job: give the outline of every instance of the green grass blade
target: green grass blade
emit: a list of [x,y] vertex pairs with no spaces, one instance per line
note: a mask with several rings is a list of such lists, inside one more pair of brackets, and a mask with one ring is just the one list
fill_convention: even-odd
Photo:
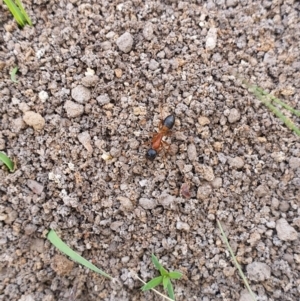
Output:
[[26,23],[26,19],[25,18],[19,9],[16,5],[12,0],[4,0],[4,1],[12,15],[13,15],[17,23],[22,27],[24,27],[25,23]]
[[20,0],[15,0],[15,1],[21,12],[26,21],[26,23],[30,25],[31,26],[32,26],[32,22],[30,18],[26,12]]
[[152,253],[151,258],[153,263],[155,267],[156,267],[159,271],[161,267],[162,269],[162,266],[159,262],[157,257],[153,254]]
[[163,286],[166,291],[168,286],[168,285],[170,281],[170,278],[166,276],[164,276],[163,279]]
[[14,170],[14,164],[12,160],[2,152],[0,152],[0,161],[2,161],[8,168],[12,173]]
[[182,273],[181,272],[173,271],[171,272],[168,273],[168,274],[170,278],[175,279],[180,279],[182,277]]
[[11,79],[14,83],[18,83],[18,81],[16,79],[16,74],[18,70],[18,67],[14,67],[10,73]]
[[73,260],[84,266],[97,273],[112,280],[114,278],[112,277],[101,270],[99,269],[84,258],[78,254],[69,247],[59,238],[54,230],[50,230],[47,235],[47,239],[58,249],[63,253],[70,257]]
[[293,131],[299,136],[300,136],[300,129],[287,117],[276,107],[270,102],[273,101],[280,105],[284,108],[288,110],[295,115],[299,117],[300,117],[300,111],[293,108],[283,102],[274,96],[266,92],[266,91],[259,87],[254,85],[249,84],[247,81],[243,80],[243,84],[245,84],[249,90],[251,92],[271,111],[280,119],[282,120],[289,129]]
[[169,297],[173,300],[175,300],[175,296],[172,284],[170,280],[169,281],[167,285],[167,290]]
[[227,247],[233,260],[235,265],[237,268],[242,279],[250,294],[253,300],[256,301],[256,299],[255,295],[251,289],[246,277],[245,276],[238,262],[237,261],[232,249],[229,243],[219,220],[217,220],[218,225],[221,232],[221,233],[223,240]]
[[152,289],[157,286],[163,282],[163,276],[159,276],[159,277],[154,278],[148,282],[143,286],[142,286],[141,290],[144,291]]

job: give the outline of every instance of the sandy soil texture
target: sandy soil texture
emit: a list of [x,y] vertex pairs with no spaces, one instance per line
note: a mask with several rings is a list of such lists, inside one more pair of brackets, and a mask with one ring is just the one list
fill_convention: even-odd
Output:
[[[251,300],[222,240],[216,222],[220,219],[239,262],[259,300],[295,301],[300,299],[300,140],[242,85],[240,78],[256,84],[299,110],[300,106],[300,2],[291,0],[257,1],[218,0],[214,1],[70,0],[23,0],[35,26],[20,30],[0,0],[0,149],[17,161],[17,170],[10,174],[4,165],[0,166],[0,301],[94,301],[98,300],[137,301],[163,300],[152,292],[140,292],[141,283],[134,278],[134,272],[146,281],[158,275],[151,262],[151,253],[155,254],[166,268],[184,272],[184,279],[174,282],[176,300],[233,300],[246,301]],[[44,237],[49,229],[54,229],[69,246],[120,281],[115,284],[69,260],[53,247]],[[145,158],[153,133],[157,132],[161,119],[171,114],[176,116],[171,136],[164,138],[168,144],[152,162]],[[16,84],[11,81],[9,73],[15,65],[19,67]]]

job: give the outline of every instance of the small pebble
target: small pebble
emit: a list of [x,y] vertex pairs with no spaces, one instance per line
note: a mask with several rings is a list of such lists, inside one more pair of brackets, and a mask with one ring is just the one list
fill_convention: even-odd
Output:
[[248,264],[246,268],[249,279],[254,281],[261,282],[266,280],[270,278],[271,276],[271,269],[267,264],[260,262],[253,262],[249,264]]
[[175,197],[164,192],[163,192],[160,197],[159,200],[159,204],[160,204],[165,208],[169,208],[175,201]]
[[194,161],[197,160],[197,152],[195,144],[192,144],[192,143],[188,145],[187,151],[188,157],[190,161]]
[[63,276],[68,274],[72,271],[74,264],[74,262],[69,260],[66,256],[58,254],[52,258],[51,268],[60,276]]
[[105,41],[101,43],[100,46],[102,49],[102,50],[106,51],[111,49],[112,47],[112,45],[110,41]]
[[153,37],[153,24],[151,22],[147,22],[144,27],[143,31],[143,35],[146,40],[151,40]]
[[203,185],[198,188],[197,195],[197,199],[203,200],[207,200],[205,199],[209,198],[210,194],[212,193],[212,189],[210,185],[209,184],[205,184]]
[[68,102],[67,100],[64,106],[64,110],[65,108],[68,117],[70,118],[74,118],[82,115],[84,111],[84,109],[83,105],[78,104],[72,101],[68,100]]
[[218,178],[220,177],[216,178],[211,182],[212,187],[214,188],[218,188],[222,187],[223,182],[222,178]]
[[253,297],[252,296],[247,290],[245,290],[241,293],[239,301],[253,301]]
[[0,150],[4,150],[6,146],[5,140],[1,138],[0,139]]
[[88,87],[95,87],[99,80],[99,77],[95,75],[91,75],[93,76],[84,76],[86,77],[82,78],[82,81],[81,82],[83,86]]
[[118,68],[116,69],[115,70],[115,74],[117,78],[121,78],[123,73],[122,71],[123,70]]
[[24,121],[22,117],[18,117],[20,118],[13,119],[11,123],[11,128],[12,132],[17,133],[18,133],[26,126]]
[[18,216],[18,212],[13,210],[12,210],[8,212],[4,221],[5,221],[6,224],[11,224],[16,220]]
[[297,240],[298,236],[298,234],[296,230],[291,226],[288,223],[285,219],[281,218],[276,223],[276,228],[277,234],[279,238],[280,239],[284,241],[292,241]]
[[230,167],[238,169],[242,168],[244,166],[244,162],[242,158],[240,157],[236,157],[234,158],[228,158],[228,162],[230,166]]
[[240,112],[237,109],[233,108],[232,110],[231,108],[228,118],[229,123],[234,123],[239,120],[240,120],[241,114],[240,116]]
[[45,243],[44,239],[36,238],[37,239],[33,239],[31,243],[30,248],[33,251],[37,251],[39,253],[43,253],[44,251],[44,243]]
[[198,123],[202,126],[204,126],[210,124],[210,122],[209,118],[208,118],[204,116],[200,116],[198,119]]
[[91,93],[89,89],[81,85],[78,85],[78,86],[72,89],[71,94],[72,98],[79,103],[83,104],[90,100],[91,96]]
[[39,114],[32,111],[28,111],[23,115],[23,119],[26,124],[33,127],[36,130],[40,130],[44,128],[45,124],[45,119]]
[[113,231],[117,231],[119,227],[120,227],[125,223],[121,221],[116,221],[112,223],[111,223],[110,227]]
[[279,210],[282,212],[286,212],[288,211],[290,207],[289,202],[285,201],[281,201],[279,206]]
[[119,49],[120,50],[125,53],[127,53],[131,51],[133,44],[133,39],[130,33],[129,32],[125,32],[124,34],[119,37],[116,41],[116,43]]
[[24,227],[24,231],[26,235],[30,235],[34,233],[35,231],[36,233],[37,227],[37,226],[32,224],[28,224]]
[[39,195],[43,192],[44,186],[36,181],[34,180],[29,179],[27,182],[27,186],[36,194]]
[[39,95],[39,99],[44,103],[49,97],[48,93],[45,91],[40,91],[38,97]]
[[179,221],[176,223],[176,228],[179,230],[183,230],[188,232],[190,229],[190,227],[187,223]]
[[79,134],[78,135],[78,139],[80,143],[84,146],[89,153],[92,153],[93,152],[93,148],[91,144],[91,138],[88,132],[86,131],[84,132],[83,132]]
[[144,198],[140,198],[139,203],[139,205],[143,208],[147,210],[150,209],[154,209],[157,205],[156,201],[153,199]]
[[296,157],[291,157],[289,160],[289,165],[292,170],[295,170],[300,167],[300,158]]
[[254,191],[255,195],[258,197],[264,197],[268,195],[269,195],[270,191],[269,193],[269,188],[265,185],[261,185],[257,187]]
[[208,51],[212,50],[216,47],[217,41],[217,28],[210,28],[207,34],[206,39],[206,48]]
[[110,103],[110,99],[108,95],[109,94],[103,94],[99,96],[96,98],[96,99],[99,105],[102,106],[106,104]]
[[151,59],[149,63],[149,69],[154,71],[155,70],[159,68],[159,64],[156,60],[152,59]]
[[223,272],[226,277],[230,277],[234,275],[236,269],[233,267],[225,267],[223,270]]
[[120,201],[121,207],[120,209],[123,211],[129,211],[133,209],[133,205],[129,198],[121,196],[119,196],[118,195],[117,200]]

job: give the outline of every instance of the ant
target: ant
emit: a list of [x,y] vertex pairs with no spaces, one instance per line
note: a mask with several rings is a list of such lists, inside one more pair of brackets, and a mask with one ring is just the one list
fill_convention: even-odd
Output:
[[146,156],[147,159],[153,161],[156,157],[159,151],[160,151],[164,144],[167,144],[161,140],[165,136],[167,136],[172,132],[170,131],[174,125],[175,121],[175,116],[176,115],[172,114],[168,116],[161,122],[161,123],[159,127],[159,132],[155,134],[151,141],[151,148],[147,151]]

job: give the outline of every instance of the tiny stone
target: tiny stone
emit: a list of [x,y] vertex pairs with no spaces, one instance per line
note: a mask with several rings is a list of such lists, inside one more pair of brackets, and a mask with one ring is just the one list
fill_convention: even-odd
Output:
[[159,200],[159,204],[161,204],[164,208],[168,208],[174,203],[175,199],[175,197],[164,192],[163,192],[160,197]]
[[33,239],[31,244],[30,248],[32,251],[36,251],[40,253],[43,253],[44,251],[44,239],[36,238],[37,239]]
[[130,33],[129,32],[125,32],[124,34],[119,37],[116,41],[116,43],[118,47],[122,52],[127,53],[131,51],[133,44],[133,39]]
[[210,28],[207,34],[206,39],[206,48],[208,51],[212,50],[216,47],[217,41],[217,28]]
[[120,201],[121,205],[121,208],[119,208],[123,211],[127,211],[127,210],[129,211],[133,209],[133,205],[131,201],[126,197],[120,196],[116,198],[118,199],[116,200]]
[[234,7],[238,4],[238,0],[226,0],[226,6],[229,7]]
[[210,124],[210,122],[209,118],[205,117],[206,116],[202,116],[198,118],[198,123],[202,126],[204,126]]
[[153,59],[151,59],[149,63],[149,69],[154,71],[155,70],[159,68],[159,63]]
[[267,264],[260,262],[251,262],[253,263],[248,264],[246,268],[248,275],[249,279],[255,281],[259,282],[264,281],[270,278],[271,274],[271,269]]
[[153,37],[153,24],[151,22],[147,22],[144,27],[143,31],[143,35],[146,40],[151,40]]
[[176,223],[176,228],[179,230],[183,230],[188,232],[190,229],[190,227],[187,223],[179,221]]
[[165,52],[163,51],[161,51],[157,53],[157,57],[161,59],[165,58]]
[[17,133],[18,133],[26,126],[25,123],[21,117],[15,119],[13,119],[11,124],[11,128],[12,132]]
[[81,79],[83,80],[81,81],[83,86],[88,87],[93,87],[97,85],[95,84],[97,84],[99,80],[98,76],[94,75],[92,76],[87,76]]
[[261,238],[261,235],[258,233],[254,233],[256,232],[252,233],[251,232],[250,238],[246,241],[252,246],[256,245]]
[[295,170],[300,167],[300,158],[296,157],[291,157],[289,161],[289,165],[292,170]]
[[5,220],[4,220],[6,224],[10,224],[14,222],[17,218],[18,216],[18,212],[13,210],[9,212],[8,212]]
[[28,111],[23,115],[23,119],[26,124],[33,127],[36,130],[40,130],[44,128],[45,124],[45,119],[39,114],[32,111]]
[[36,233],[37,227],[38,226],[31,224],[27,224],[24,229],[24,231],[26,235],[30,235],[34,233],[35,231]]
[[271,208],[274,209],[278,209],[279,205],[279,200],[275,198],[272,198],[271,204]]
[[35,194],[40,195],[42,193],[44,188],[43,185],[34,180],[29,179],[27,182],[27,185]]
[[195,144],[192,144],[192,143],[188,145],[187,151],[188,157],[190,161],[195,161],[197,158],[197,152]]
[[100,44],[101,48],[105,51],[110,50],[112,47],[112,45],[110,41],[105,41]]
[[48,93],[45,91],[40,91],[39,94],[39,99],[44,103],[49,97]]
[[96,99],[100,106],[102,106],[109,103],[110,102],[110,98],[109,98],[108,94],[103,94],[99,96],[96,98]]
[[236,269],[233,267],[225,267],[223,270],[223,272],[226,277],[230,277],[234,275]]
[[208,198],[212,192],[212,189],[210,185],[209,184],[205,184],[203,185],[198,188],[197,195],[197,199],[204,200]]
[[70,118],[74,118],[79,116],[83,114],[84,110],[84,109],[83,105],[78,104],[72,101],[68,100],[65,104],[64,107],[67,113],[67,116]]
[[79,134],[78,135],[78,139],[81,144],[85,147],[87,151],[91,153],[93,152],[93,148],[91,144],[91,138],[88,132],[86,131],[87,132],[83,132]]
[[124,222],[120,221],[116,221],[112,223],[111,223],[110,227],[113,231],[117,231],[118,229],[118,228],[122,226]]
[[20,110],[24,113],[30,111],[30,107],[25,103],[20,103],[18,106]]
[[273,229],[277,226],[276,225],[275,221],[269,221],[271,222],[267,222],[266,225],[268,228]]
[[281,218],[276,223],[276,227],[278,238],[284,241],[293,241],[297,239],[298,238],[298,234],[296,230],[291,226],[288,223],[285,219]]
[[143,208],[147,210],[148,209],[153,209],[155,208],[157,204],[155,200],[153,199],[144,198],[140,198],[139,203],[139,205]]
[[222,179],[223,178],[218,178],[220,177],[216,178],[211,182],[212,187],[214,188],[218,188],[222,187],[223,182]]
[[233,123],[239,120],[241,116],[239,111],[237,109],[233,108],[232,110],[231,108],[228,118],[229,123]]
[[230,166],[230,167],[238,169],[242,168],[244,166],[244,162],[242,158],[238,157],[234,157],[236,158],[228,158],[228,162]]
[[264,197],[269,194],[269,189],[268,187],[264,185],[261,185],[257,187],[254,191],[254,192],[257,197]]
[[122,72],[123,74],[122,69],[117,68],[116,70],[115,68],[115,74],[117,78],[121,78],[122,76]]
[[59,276],[62,276],[68,274],[72,271],[74,264],[74,263],[64,256],[59,254],[58,254],[54,256],[52,260],[51,267]]
[[4,150],[6,146],[5,141],[4,139],[0,138],[0,150]]
[[81,104],[86,102],[90,100],[91,96],[91,93],[89,89],[81,85],[76,86],[78,87],[73,88],[71,94],[73,99]]
[[283,202],[280,202],[279,209],[281,212],[286,212],[288,211],[290,206],[289,207],[289,202],[285,201],[281,201]]
[[239,301],[253,301],[253,297],[252,296],[247,290],[245,290],[241,293]]

